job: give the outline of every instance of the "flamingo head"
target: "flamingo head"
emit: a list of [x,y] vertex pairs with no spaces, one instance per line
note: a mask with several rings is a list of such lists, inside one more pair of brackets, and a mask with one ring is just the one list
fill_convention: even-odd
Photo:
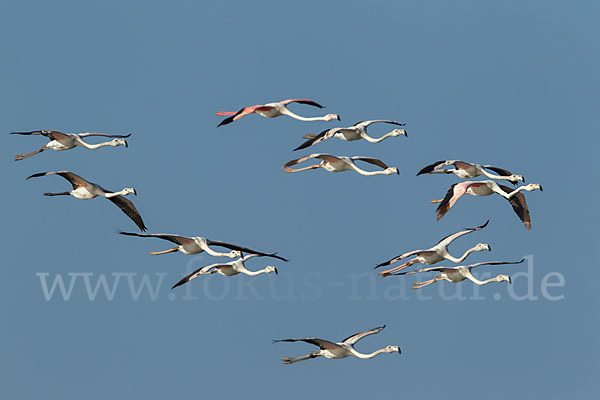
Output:
[[231,250],[233,251],[229,252],[228,257],[234,259],[234,258],[238,258],[242,256],[242,253],[240,251],[236,250]]
[[327,121],[336,120],[341,121],[341,119],[338,114],[329,114],[325,115],[325,120]]
[[491,246],[488,244],[482,243],[480,243],[475,246],[475,251],[485,251],[483,250],[491,251]]
[[395,130],[391,131],[391,136],[404,136],[408,137],[407,132],[405,129],[393,129]]
[[512,281],[510,276],[509,275],[505,275],[501,274],[496,277],[496,280],[499,282],[506,281],[510,284],[512,284]]
[[513,174],[509,176],[508,180],[514,183],[518,182],[520,181],[525,182],[525,180],[523,176],[521,175]]
[[137,195],[136,190],[133,188],[126,188],[122,190],[122,195],[126,195],[131,194]]
[[398,168],[394,167],[390,167],[386,169],[385,168],[384,173],[387,175],[395,174],[399,175],[400,173]]
[[115,139],[110,142],[111,146],[118,147],[116,146],[121,146],[121,145],[126,147],[127,149],[128,145],[128,144],[126,140],[124,139]]
[[389,346],[388,346],[384,349],[386,353],[392,353],[396,352],[400,354],[401,354],[401,350],[399,346],[391,345]]
[[265,273],[272,273],[274,272],[277,276],[278,272],[279,271],[275,268],[277,267],[272,266],[267,266],[265,269]]

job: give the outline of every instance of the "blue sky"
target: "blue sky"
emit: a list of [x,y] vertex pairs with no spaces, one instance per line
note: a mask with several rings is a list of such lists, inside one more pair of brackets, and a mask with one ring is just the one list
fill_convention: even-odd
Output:
[[[441,396],[451,399],[560,398],[589,396],[598,367],[596,272],[600,261],[596,252],[598,118],[598,4],[594,2],[444,2],[250,2],[25,1],[0,3],[0,73],[2,84],[0,132],[41,129],[133,133],[128,147],[44,153],[16,163],[13,155],[38,149],[46,139],[4,135],[0,174],[5,192],[1,225],[3,265],[0,287],[0,393],[3,398],[105,399],[259,395],[266,398],[344,397]],[[118,236],[115,231],[136,228],[115,206],[102,199],[45,198],[43,192],[68,190],[68,183],[56,176],[24,181],[33,172],[67,169],[115,191],[133,185],[139,194],[132,198],[150,231],[197,235],[281,253],[290,263],[254,258],[247,266],[255,270],[275,263],[280,275],[200,278],[172,293],[169,289],[188,269],[217,262],[210,256],[148,255],[149,251],[169,248],[169,242]],[[492,244],[492,253],[475,253],[467,261],[528,259],[528,265],[490,267],[481,273],[532,273],[515,278],[514,286],[491,284],[475,290],[469,282],[426,287],[420,294],[409,289],[417,277],[378,279],[371,267],[404,251],[430,246],[460,228],[479,225],[489,218],[489,227],[455,242],[449,250],[456,255],[479,242]],[[501,166],[543,185],[545,191],[527,193],[534,230],[526,231],[506,201],[498,197],[463,199],[438,223],[429,201],[444,195],[455,176],[414,176],[421,167],[439,159],[458,159]],[[401,346],[403,355],[382,355],[370,360],[313,360],[290,366],[281,366],[281,357],[306,354],[314,348],[302,343],[270,344],[273,338],[316,336],[334,340],[383,324],[388,328],[356,345],[364,353],[392,344]],[[377,157],[400,169],[401,175],[365,177],[350,173],[331,174],[324,171],[284,174],[281,165],[310,151]],[[379,144],[330,140],[304,152],[292,152],[306,133],[378,118],[407,122],[408,137],[391,138]],[[338,112],[343,121],[306,123],[283,117],[269,120],[254,115],[220,129],[214,112],[289,98],[309,98],[327,106],[324,111],[296,104],[292,110],[307,117]],[[50,284],[58,277],[74,284],[66,301],[57,290],[47,301],[42,283]],[[84,282],[94,287],[102,276],[115,290],[111,297],[100,290],[92,301]],[[146,278],[155,291],[135,293]],[[559,283],[559,273],[565,284],[542,291],[543,282]],[[388,132],[384,127],[371,127],[372,135]],[[536,300],[517,300],[529,292]]]

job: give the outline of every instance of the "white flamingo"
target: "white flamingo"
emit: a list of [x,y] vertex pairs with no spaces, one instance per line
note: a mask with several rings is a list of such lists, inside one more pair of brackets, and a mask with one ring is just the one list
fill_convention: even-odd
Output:
[[384,277],[389,276],[416,263],[421,263],[431,265],[446,259],[456,263],[462,262],[473,252],[482,251],[486,250],[491,251],[490,244],[479,243],[474,247],[467,250],[461,257],[457,258],[453,256],[449,253],[447,248],[453,241],[462,236],[485,228],[489,224],[489,220],[482,225],[474,228],[468,228],[447,236],[439,241],[435,246],[425,250],[416,250],[405,253],[377,265],[375,269],[393,264],[410,256],[416,257],[401,265],[385,271],[378,273]]
[[488,196],[497,193],[509,201],[515,212],[524,224],[527,229],[531,229],[531,222],[530,215],[524,194],[519,192],[524,191],[530,191],[537,190],[544,191],[541,185],[533,183],[513,189],[490,180],[484,181],[467,181],[458,183],[451,186],[443,200],[434,200],[430,203],[440,203],[436,210],[438,221],[450,210],[463,195],[468,194],[474,196]]
[[375,123],[385,123],[400,126],[405,126],[405,124],[389,120],[369,120],[359,122],[352,126],[347,128],[339,128],[327,129],[323,131],[318,135],[310,134],[305,135],[304,138],[308,140],[293,150],[295,151],[310,147],[333,137],[346,141],[354,141],[364,139],[372,143],[378,143],[389,137],[403,136],[407,136],[407,133],[405,129],[395,129],[378,138],[370,137],[367,133],[367,127]]
[[362,359],[369,359],[383,353],[401,353],[399,346],[391,345],[381,349],[377,350],[372,353],[364,354],[357,351],[354,346],[359,340],[367,336],[378,333],[386,327],[384,326],[355,334],[337,343],[331,342],[327,340],[316,338],[285,339],[281,340],[274,340],[273,343],[282,342],[294,342],[301,341],[318,346],[321,350],[314,351],[307,355],[293,358],[282,358],[283,364],[292,364],[297,362],[322,356],[329,359],[341,359],[352,356]]
[[138,227],[142,232],[147,229],[140,214],[135,207],[134,204],[123,196],[133,193],[136,196],[136,192],[134,188],[125,188],[118,192],[113,192],[105,189],[98,185],[88,181],[73,173],[68,171],[56,171],[54,172],[43,172],[32,175],[25,179],[50,175],[59,175],[71,183],[73,190],[59,193],[44,193],[45,196],[53,196],[70,195],[78,199],[86,200],[94,198],[99,196],[107,199],[120,208]]
[[[520,181],[525,181],[524,176],[513,174],[507,170],[489,165],[482,165],[456,160],[443,160],[436,162],[421,169],[417,174],[417,176],[424,174],[447,174],[452,173],[463,179],[470,179],[482,175],[490,179],[507,180],[516,185]],[[501,175],[495,175],[488,172],[487,169],[495,172]],[[445,169],[444,167],[452,165],[455,169]]]
[[[351,157],[345,156],[337,156],[321,153],[315,153],[287,162],[283,167],[285,172],[290,173],[319,168],[322,168],[330,172],[339,172],[353,170],[362,175],[368,176],[377,175],[384,175],[399,174],[398,168],[394,167],[389,167],[382,161],[378,159],[370,157],[356,156]],[[366,171],[361,169],[355,165],[355,161],[361,161],[375,165],[382,168],[384,171]],[[288,168],[292,166],[314,158],[321,160],[320,164],[315,164],[307,167],[295,169]]]
[[[157,255],[170,253],[179,251],[186,255],[198,254],[205,251],[212,256],[235,258],[241,257],[242,252],[250,253],[265,257],[272,257],[287,262],[288,260],[274,253],[266,253],[254,250],[234,244],[220,241],[215,241],[207,239],[203,237],[187,237],[179,235],[169,234],[145,234],[126,232],[118,232],[123,235],[147,238],[157,238],[169,241],[178,245],[163,251],[153,251],[149,253],[152,255]],[[227,253],[216,252],[208,246],[224,247],[233,251]]]
[[236,112],[229,112],[221,111],[217,112],[217,116],[230,116],[218,124],[218,127],[233,122],[250,114],[257,114],[267,118],[273,118],[285,115],[301,121],[322,121],[341,120],[338,114],[329,114],[319,117],[302,117],[290,111],[286,106],[292,103],[296,103],[309,105],[323,109],[325,107],[311,100],[305,99],[289,99],[278,102],[269,103],[262,105],[257,105],[243,108]]
[[262,274],[274,273],[279,274],[275,266],[268,266],[261,270],[253,271],[246,269],[244,262],[253,257],[261,256],[258,254],[249,254],[236,260],[226,263],[217,263],[200,268],[194,271],[183,278],[170,288],[173,289],[186,283],[196,278],[201,275],[208,275],[216,273],[226,276],[234,276],[241,273],[250,276],[256,276]]
[[[101,133],[81,133],[77,134],[71,133],[64,133],[56,131],[46,130],[37,130],[39,131],[19,132],[12,132],[9,134],[28,135],[42,135],[51,140],[39,149],[30,153],[15,155],[15,161],[22,160],[49,149],[59,151],[72,149],[78,146],[90,149],[96,149],[107,146],[117,147],[122,145],[128,148],[128,143],[125,139],[132,135],[112,135]],[[90,136],[100,136],[104,137],[117,138],[110,141],[96,144],[87,144],[82,138]]]
[[453,283],[457,283],[468,279],[478,285],[484,285],[493,282],[499,282],[506,281],[510,284],[512,283],[509,275],[501,275],[482,281],[479,280],[472,275],[472,269],[480,266],[487,265],[520,264],[526,259],[521,259],[520,261],[514,262],[495,261],[487,262],[481,262],[465,266],[445,267],[447,266],[432,267],[421,269],[414,271],[404,272],[393,274],[396,275],[406,275],[433,271],[441,273],[432,279],[427,281],[413,283],[413,289],[418,289],[436,282],[444,280]]

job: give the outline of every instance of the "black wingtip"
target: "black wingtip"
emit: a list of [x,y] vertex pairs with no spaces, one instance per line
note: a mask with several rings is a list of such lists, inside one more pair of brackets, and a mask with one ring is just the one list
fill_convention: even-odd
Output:
[[45,172],[40,172],[42,173],[37,173],[29,176],[25,179],[27,180],[31,178],[43,176],[47,173]]
[[175,289],[175,288],[180,286],[184,284],[189,281],[184,280],[186,279],[185,278],[181,280],[174,284],[171,288],[171,290]]
[[227,118],[226,118],[220,122],[217,126],[218,127],[229,124],[230,123],[234,121],[234,119],[235,115]]
[[299,146],[296,148],[292,150],[295,151],[301,150],[310,146],[311,145],[306,143],[306,142],[304,143],[303,143]]
[[285,262],[288,262],[289,260],[285,258],[278,255],[276,254],[278,253],[268,253],[270,254],[265,254],[266,256],[278,259]]
[[310,139],[303,143],[299,146],[292,151],[295,151],[305,149],[312,146],[315,141],[316,141],[316,137],[311,139]]
[[470,230],[472,229],[477,230],[485,228],[489,224],[490,220],[488,219],[484,224],[474,228],[463,228],[466,230]]
[[136,236],[139,234],[135,233],[123,231],[120,231],[119,229],[118,233],[121,235],[132,236]]

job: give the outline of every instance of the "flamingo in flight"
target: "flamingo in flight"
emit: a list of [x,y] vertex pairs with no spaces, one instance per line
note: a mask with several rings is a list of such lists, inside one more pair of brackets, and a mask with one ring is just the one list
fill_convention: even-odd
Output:
[[275,266],[268,266],[261,270],[253,271],[246,269],[244,262],[253,257],[261,256],[258,254],[249,254],[236,260],[226,263],[217,263],[200,268],[194,271],[183,278],[170,288],[173,289],[186,283],[196,278],[201,275],[208,275],[216,273],[226,276],[234,276],[241,273],[250,276],[256,276],[256,275],[272,273],[279,274]]
[[57,171],[53,172],[44,172],[34,174],[25,179],[50,175],[59,175],[71,183],[73,190],[59,193],[44,193],[45,196],[53,196],[70,195],[78,199],[86,200],[100,196],[109,200],[123,211],[138,227],[142,232],[147,229],[140,214],[132,202],[123,196],[133,193],[135,195],[137,195],[134,188],[125,188],[118,192],[114,192],[107,190],[96,184],[88,181],[73,173],[68,171]]
[[[218,241],[209,240],[203,237],[188,237],[171,234],[145,234],[126,232],[120,232],[121,235],[134,236],[147,238],[150,237],[159,238],[177,244],[177,246],[171,248],[163,251],[152,251],[149,255],[157,255],[170,253],[179,251],[186,255],[198,254],[205,251],[212,256],[221,257],[237,258],[242,256],[242,252],[254,254],[259,256],[275,258],[287,262],[288,260],[274,253],[266,253],[254,250],[234,244]],[[208,246],[224,247],[233,251],[227,253],[216,252]]]
[[504,185],[500,185],[492,180],[484,181],[467,181],[451,185],[444,199],[431,201],[431,203],[440,203],[436,210],[438,222],[465,193],[474,196],[488,196],[497,193],[509,201],[515,212],[524,224],[527,229],[531,229],[531,224],[530,215],[524,194],[519,192],[524,191],[530,191],[537,190],[544,191],[541,185],[533,183],[519,187],[514,190]]
[[[482,165],[456,160],[444,160],[436,162],[421,169],[417,174],[417,176],[424,174],[446,174],[453,173],[457,176],[463,179],[470,179],[482,175],[490,179],[500,179],[507,180],[516,185],[520,181],[524,182],[525,180],[523,176],[514,174],[507,170],[489,165]],[[455,169],[444,169],[444,167],[452,165]],[[490,170],[501,175],[493,175],[486,170]]]
[[282,358],[283,364],[290,364],[322,356],[329,359],[341,359],[352,356],[362,359],[369,359],[383,353],[401,353],[399,346],[391,345],[376,351],[372,353],[364,354],[357,351],[354,346],[359,340],[367,336],[379,333],[385,328],[386,325],[352,335],[340,342],[336,343],[327,340],[316,338],[286,339],[280,340],[274,340],[273,343],[282,342],[296,342],[301,341],[318,346],[320,350],[311,352],[307,355],[293,358]]
[[[112,135],[101,133],[81,133],[77,134],[71,133],[65,133],[49,130],[37,130],[39,131],[19,132],[12,132],[9,134],[28,135],[42,135],[51,140],[39,149],[30,153],[15,155],[15,161],[22,160],[49,149],[60,151],[72,149],[78,146],[87,148],[88,149],[97,149],[106,146],[116,147],[122,145],[128,148],[128,143],[125,139],[132,135]],[[113,138],[117,138],[110,141],[94,144],[88,144],[82,139],[90,136],[99,136]]]
[[317,135],[311,134],[304,135],[304,139],[309,139],[293,150],[295,151],[307,148],[328,139],[335,137],[345,141],[354,141],[364,139],[372,143],[378,143],[389,137],[402,136],[402,135],[407,136],[407,133],[405,129],[395,129],[378,138],[370,137],[367,133],[367,127],[375,123],[385,123],[400,126],[405,126],[405,124],[389,120],[369,120],[359,122],[348,128],[340,128],[326,129]]
[[[384,175],[399,174],[398,168],[394,167],[389,167],[382,161],[378,159],[370,157],[358,156],[349,157],[347,156],[337,156],[321,153],[315,153],[287,162],[283,167],[285,172],[290,173],[313,169],[322,168],[330,172],[339,172],[353,170],[362,175],[368,176],[377,175]],[[366,171],[356,166],[354,161],[361,161],[381,167],[384,171]],[[301,168],[295,169],[289,168],[292,166],[314,158],[321,160],[320,163]]]
[[478,267],[485,265],[493,265],[518,264],[522,263],[525,259],[521,259],[520,261],[514,262],[496,261],[475,263],[470,265],[464,266],[447,267],[443,266],[426,268],[414,271],[404,272],[398,273],[393,275],[406,275],[433,271],[440,272],[440,275],[436,275],[433,279],[426,281],[413,283],[413,289],[418,289],[442,280],[448,281],[453,283],[457,283],[468,279],[478,285],[484,285],[493,282],[498,282],[507,281],[510,285],[512,282],[509,275],[501,275],[482,281],[479,280],[472,275],[472,269]]
[[285,115],[301,121],[322,121],[341,120],[338,114],[329,114],[319,117],[302,117],[290,111],[287,107],[288,104],[295,103],[310,105],[321,109],[325,107],[311,100],[305,99],[289,99],[278,102],[269,103],[262,105],[257,105],[249,107],[245,107],[236,112],[229,112],[221,111],[217,112],[217,116],[229,116],[229,117],[220,122],[217,127],[228,124],[250,114],[257,114],[267,118],[273,118]]
[[449,253],[447,248],[453,241],[462,236],[485,228],[489,224],[489,220],[482,225],[474,228],[468,228],[447,236],[439,241],[435,246],[425,250],[416,250],[405,253],[375,266],[375,269],[393,264],[410,256],[415,256],[414,258],[401,265],[379,273],[383,278],[391,275],[414,264],[419,263],[430,265],[437,263],[446,259],[456,263],[460,263],[466,259],[472,252],[482,251],[486,250],[491,251],[489,244],[480,243],[466,251],[461,257],[457,258],[453,256]]

